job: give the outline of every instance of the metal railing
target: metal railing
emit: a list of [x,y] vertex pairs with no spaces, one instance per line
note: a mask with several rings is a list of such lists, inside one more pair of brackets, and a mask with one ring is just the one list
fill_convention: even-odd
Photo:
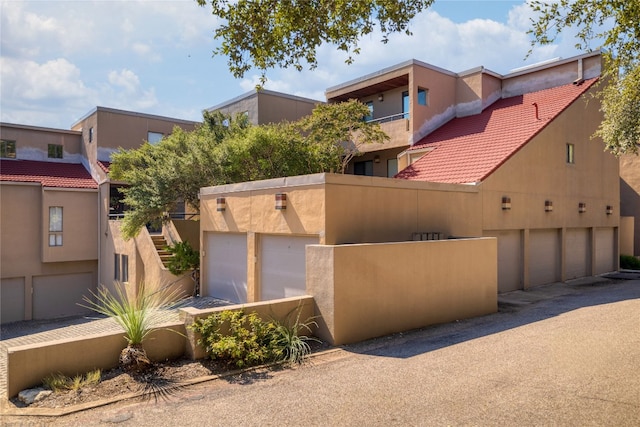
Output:
[[379,118],[367,120],[366,122],[369,123],[383,123],[404,119],[409,119],[409,113],[397,113],[395,114]]
[[[170,219],[200,220],[200,213],[175,212],[171,212],[166,215]],[[112,213],[108,215],[109,220],[119,220],[124,219],[125,213]]]

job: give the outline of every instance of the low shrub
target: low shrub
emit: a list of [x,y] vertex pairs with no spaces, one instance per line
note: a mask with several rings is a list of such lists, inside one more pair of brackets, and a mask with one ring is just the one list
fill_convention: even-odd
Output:
[[201,334],[202,338],[198,342],[212,359],[220,360],[240,368],[257,365],[279,359],[279,355],[273,343],[276,326],[275,322],[264,322],[254,313],[246,314],[241,311],[226,310],[195,322],[190,326],[193,330]]
[[640,270],[640,259],[630,255],[621,255],[620,258],[620,268],[625,269],[627,269]]
[[315,321],[300,322],[300,308],[293,318],[294,310],[290,313],[285,322],[279,322],[275,320],[265,321],[259,318],[255,312],[247,314],[241,311],[226,310],[198,320],[188,327],[202,335],[197,344],[202,345],[210,358],[219,360],[241,368],[272,362],[302,363],[311,351],[308,341],[317,339],[300,335],[300,331],[305,330],[312,332],[311,325],[315,325]]

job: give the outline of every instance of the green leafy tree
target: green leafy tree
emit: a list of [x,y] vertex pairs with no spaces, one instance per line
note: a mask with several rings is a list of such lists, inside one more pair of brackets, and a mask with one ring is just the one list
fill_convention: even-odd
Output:
[[358,44],[362,37],[372,33],[377,25],[382,35],[382,42],[386,42],[390,34],[400,32],[411,34],[407,26],[414,16],[431,5],[434,0],[341,0],[287,1],[265,0],[240,0],[231,2],[226,0],[196,0],[200,6],[210,5],[213,14],[225,22],[215,30],[214,37],[223,41],[215,53],[227,56],[230,70],[235,77],[242,77],[252,68],[262,69],[262,82],[264,83],[266,70],[278,66],[283,68],[292,67],[301,70],[306,62],[312,70],[317,64],[317,48],[324,43],[332,44],[348,55],[347,63],[351,63],[354,55],[360,52]]
[[172,134],[163,139],[156,145],[146,143],[138,149],[121,150],[113,155],[110,171],[111,178],[123,181],[129,184],[123,191],[125,205],[129,207],[123,219],[122,231],[125,238],[134,237],[147,223],[162,221],[166,212],[170,211],[177,200],[183,200],[195,209],[199,210],[198,192],[201,187],[323,172],[344,171],[348,162],[357,154],[363,143],[382,142],[388,138],[378,124],[365,123],[362,118],[369,112],[365,105],[356,101],[344,103],[320,105],[307,117],[296,122],[253,126],[249,125],[244,116],[233,118],[217,113],[206,113],[202,125],[190,133],[175,127]]
[[122,189],[125,205],[129,208],[125,213],[122,230],[126,238],[134,237],[146,223],[161,221],[165,212],[171,211],[177,200],[183,200],[197,210],[199,207],[198,188],[224,183],[218,178],[219,170],[214,166],[219,164],[219,146],[225,138],[237,132],[241,132],[250,125],[244,116],[233,118],[216,113],[205,113],[203,125],[190,133],[175,126],[172,133],[155,145],[147,143],[136,149],[127,150],[121,149],[113,155],[110,170],[110,178],[126,182],[130,185]]
[[601,41],[605,50],[603,54],[605,60],[603,77],[598,94],[601,100],[604,119],[595,135],[602,138],[607,149],[617,155],[628,153],[638,153],[638,145],[640,141],[640,0],[562,0],[554,2],[540,1],[533,1],[529,4],[539,15],[530,32],[534,36],[533,44],[552,44],[561,32],[569,27],[578,29],[576,47],[580,49],[589,49],[592,43]]
[[364,144],[377,143],[382,143],[390,139],[377,123],[366,123],[363,118],[369,114],[368,107],[357,100],[350,100],[346,102],[333,104],[321,104],[314,109],[311,115],[301,119],[295,125],[299,132],[303,135],[318,162],[325,171],[337,171],[344,173],[350,161],[361,153],[360,149]]

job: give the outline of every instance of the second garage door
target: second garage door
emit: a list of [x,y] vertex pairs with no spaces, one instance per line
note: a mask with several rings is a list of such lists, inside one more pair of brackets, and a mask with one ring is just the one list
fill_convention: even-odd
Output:
[[566,234],[566,259],[565,276],[566,280],[588,276],[590,272],[590,261],[591,257],[590,240],[590,234],[588,229],[567,229]]
[[261,240],[261,300],[276,299],[306,294],[306,273],[305,246],[312,244],[319,244],[318,236],[292,236],[262,235]]
[[545,230],[530,230],[529,258],[529,272],[530,286],[536,286],[556,282],[560,280],[560,242],[558,230],[554,229],[549,229]]

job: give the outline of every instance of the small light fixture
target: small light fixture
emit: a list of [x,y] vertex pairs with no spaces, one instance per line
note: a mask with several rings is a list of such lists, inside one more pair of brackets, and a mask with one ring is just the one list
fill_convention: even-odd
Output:
[[504,196],[502,198],[502,210],[510,210],[511,208],[511,201],[510,197]]
[[380,157],[379,155],[375,155],[373,159],[374,163],[380,163]]
[[578,208],[579,213],[583,213],[586,212],[586,203],[580,202]]
[[549,200],[546,200],[545,203],[545,212],[552,212],[553,210],[553,202]]
[[216,210],[219,212],[224,212],[226,209],[226,199],[223,197],[220,197],[216,198]]
[[379,102],[383,102],[384,98],[383,94],[379,94],[378,96],[378,100]]
[[606,214],[608,215],[612,215],[613,213],[613,206],[611,205],[607,205],[606,208]]
[[285,210],[287,205],[287,195],[284,193],[276,193],[275,196],[275,209],[278,210]]

